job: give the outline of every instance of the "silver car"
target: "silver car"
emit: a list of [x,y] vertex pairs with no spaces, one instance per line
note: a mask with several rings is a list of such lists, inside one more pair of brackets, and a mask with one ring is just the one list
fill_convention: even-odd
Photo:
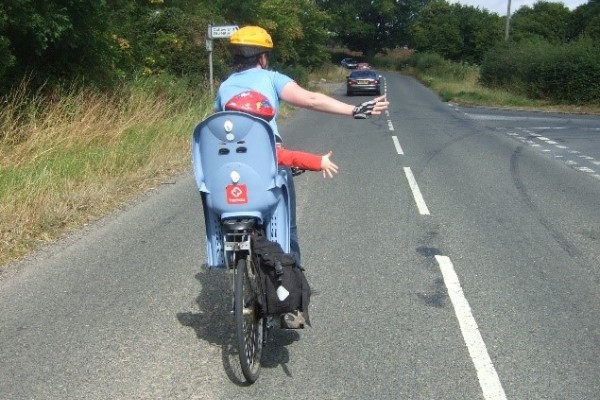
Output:
[[343,60],[342,58],[341,65],[344,67],[348,69],[353,69],[357,68],[358,63],[355,59],[351,58],[344,58]]
[[347,95],[349,96],[356,93],[362,93],[373,92],[379,96],[381,93],[381,82],[382,76],[372,70],[353,70],[347,78]]

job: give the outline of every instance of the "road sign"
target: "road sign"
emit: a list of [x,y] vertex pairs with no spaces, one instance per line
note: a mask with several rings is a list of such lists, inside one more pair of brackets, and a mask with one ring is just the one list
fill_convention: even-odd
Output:
[[226,26],[209,26],[208,33],[209,38],[213,39],[216,38],[227,38],[229,37],[240,28],[236,25],[228,25]]
[[211,96],[214,92],[213,85],[213,63],[212,59],[213,45],[213,39],[228,38],[233,35],[233,33],[239,29],[238,25],[234,25],[216,26],[208,25],[208,37],[206,40],[206,50],[209,56],[209,70],[210,90]]

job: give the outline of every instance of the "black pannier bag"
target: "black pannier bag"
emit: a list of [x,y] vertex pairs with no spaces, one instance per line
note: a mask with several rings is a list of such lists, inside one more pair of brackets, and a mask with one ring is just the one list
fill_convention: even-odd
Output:
[[270,241],[264,235],[254,235],[252,242],[252,250],[257,264],[261,270],[263,292],[264,290],[266,314],[281,314],[298,310],[302,311],[306,324],[310,326],[310,321],[308,312],[311,290],[302,268],[298,266],[293,255],[284,252],[279,243]]

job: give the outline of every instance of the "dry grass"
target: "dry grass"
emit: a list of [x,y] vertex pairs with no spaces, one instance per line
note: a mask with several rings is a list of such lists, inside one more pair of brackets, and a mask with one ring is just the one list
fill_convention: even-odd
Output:
[[404,62],[414,54],[414,50],[408,49],[399,48],[395,49],[389,51],[385,54],[376,55],[375,58],[377,60],[393,61],[400,62]]
[[325,67],[317,71],[314,71],[309,74],[310,85],[315,87],[313,89],[321,90],[325,84],[333,83],[340,83],[345,82],[345,79],[348,74],[348,70],[340,66],[330,64]]
[[190,100],[190,95],[178,100],[165,95],[165,91],[145,88],[124,89],[109,96],[86,91],[78,91],[28,99],[23,88],[13,93],[0,111],[0,266],[25,254],[42,242],[57,238],[73,227],[95,219],[118,207],[140,193],[158,184],[165,178],[189,166],[189,137],[194,124],[203,119],[209,109],[210,100]]
[[478,76],[473,76],[463,81],[439,81],[431,85],[433,89],[439,93],[444,99],[463,105],[493,107],[511,109],[553,112],[575,113],[588,114],[600,114],[600,106],[594,105],[581,105],[555,104],[548,101],[531,99],[524,96],[513,93],[500,89],[493,89],[484,87],[477,83]]
[[[212,101],[206,89],[200,98],[164,84],[158,86],[125,88],[111,95],[101,94],[85,90],[31,97],[24,86],[11,94],[0,109],[0,267],[25,255],[42,243],[56,239],[72,229],[99,218],[127,203],[137,196],[190,166],[190,137],[193,127],[212,111]],[[322,75],[329,79],[340,74],[341,68],[333,67]],[[282,108],[282,119],[291,114],[293,108]]]

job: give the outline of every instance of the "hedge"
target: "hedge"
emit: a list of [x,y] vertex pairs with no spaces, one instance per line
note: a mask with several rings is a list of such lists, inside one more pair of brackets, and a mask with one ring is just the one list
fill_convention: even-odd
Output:
[[480,69],[480,80],[483,85],[491,87],[500,87],[508,90],[526,95],[531,98],[547,100],[557,103],[580,104],[600,104],[600,45],[584,39],[562,45],[556,46],[543,41],[532,41],[515,44],[502,44],[486,54]]

